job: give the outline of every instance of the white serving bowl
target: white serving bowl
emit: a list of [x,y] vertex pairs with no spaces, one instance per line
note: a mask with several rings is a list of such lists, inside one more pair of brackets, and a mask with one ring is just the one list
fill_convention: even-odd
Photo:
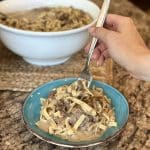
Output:
[[23,58],[26,61],[32,64],[43,66],[48,66],[60,64],[64,62],[69,59],[72,55],[80,50],[84,47],[87,42],[88,38],[89,38],[88,29],[90,27],[95,23],[98,16],[99,12],[100,11],[98,6],[92,2],[88,0],[6,0],[2,2],[0,2],[0,11],[4,13],[14,12],[17,11],[36,8],[50,6],[48,7],[67,6],[72,6],[75,8],[77,8],[89,13],[93,18],[93,22],[85,26],[79,28],[66,31],[52,32],[38,32],[28,31],[12,28],[5,25],[0,24],[0,37],[5,46],[12,51]]

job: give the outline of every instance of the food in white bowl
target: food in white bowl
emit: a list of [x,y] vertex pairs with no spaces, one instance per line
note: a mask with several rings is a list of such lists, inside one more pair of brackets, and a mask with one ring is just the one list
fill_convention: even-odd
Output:
[[63,31],[52,31],[48,32],[23,30],[24,29],[17,29],[4,24],[0,23],[0,37],[5,46],[12,51],[22,57],[26,61],[32,64],[38,65],[42,66],[55,65],[65,62],[67,60],[74,54],[83,48],[89,38],[88,29],[90,27],[95,23],[98,16],[100,10],[99,9],[97,5],[90,1],[86,0],[62,0],[64,1],[56,0],[37,0],[35,3],[35,0],[28,0],[24,1],[16,0],[10,1],[12,0],[5,0],[7,1],[0,2],[0,9],[2,13],[8,14],[17,12],[22,11],[26,11],[28,10],[41,8],[48,7],[58,8],[59,7],[72,7],[72,8],[80,10],[88,14],[92,17],[93,21],[92,22],[77,28],[67,30]]
[[49,32],[60,31],[69,30],[81,27],[91,23],[93,20],[91,16],[87,13],[81,10],[71,7],[43,7],[41,8],[37,8],[29,10],[13,12],[14,13],[2,14],[0,12],[0,23],[14,28],[25,30],[34,31]]
[[84,80],[78,80],[69,85],[65,85],[54,89],[47,99],[42,98],[41,101],[42,106],[40,113],[40,120],[36,124],[40,129],[53,135],[59,136],[63,139],[66,139],[70,141],[75,141],[77,142],[94,140],[101,136],[107,129],[113,127],[117,127],[117,123],[115,117],[115,113],[111,103],[111,100],[106,96],[101,88],[93,87],[90,90],[87,86],[87,82]]

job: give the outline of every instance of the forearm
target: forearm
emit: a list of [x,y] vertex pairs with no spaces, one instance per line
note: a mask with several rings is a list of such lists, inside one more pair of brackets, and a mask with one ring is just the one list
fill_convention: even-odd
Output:
[[134,67],[131,71],[131,73],[137,77],[139,79],[143,80],[150,81],[150,50],[146,49],[147,48],[143,48],[143,53],[139,54],[137,54],[137,56],[134,62],[135,62],[134,65]]

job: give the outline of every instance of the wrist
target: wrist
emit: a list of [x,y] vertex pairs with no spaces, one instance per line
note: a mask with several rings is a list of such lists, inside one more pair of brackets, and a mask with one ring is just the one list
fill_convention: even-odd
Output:
[[149,50],[146,48],[140,48],[140,51],[142,51],[136,54],[136,55],[133,59],[133,64],[131,64],[131,66],[129,70],[133,75],[140,79],[145,80],[149,80],[150,82],[150,50]]

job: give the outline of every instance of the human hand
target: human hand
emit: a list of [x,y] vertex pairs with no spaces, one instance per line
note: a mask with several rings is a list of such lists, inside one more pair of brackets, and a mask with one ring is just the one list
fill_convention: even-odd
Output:
[[[107,16],[105,23],[105,28],[92,27],[89,31],[92,36],[98,38],[98,42],[94,51],[93,56],[92,58],[97,61],[97,62],[100,66],[104,61],[106,58],[111,57],[118,63],[134,74],[137,72],[136,67],[140,60],[139,58],[143,55],[145,55],[149,52],[143,40],[137,30],[133,22],[130,18],[112,14]],[[88,44],[85,49],[86,52],[90,51],[89,50],[90,44]]]

